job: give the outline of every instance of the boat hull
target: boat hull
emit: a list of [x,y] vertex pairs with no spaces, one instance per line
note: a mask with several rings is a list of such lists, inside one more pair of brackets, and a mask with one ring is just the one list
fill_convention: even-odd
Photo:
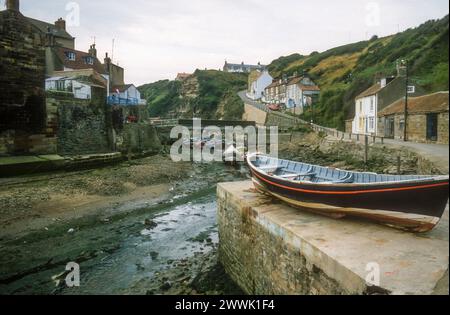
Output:
[[288,181],[260,172],[256,168],[251,167],[253,180],[255,188],[285,202],[290,205],[336,218],[347,216],[355,216],[377,221],[392,226],[417,232],[426,232],[434,228],[444,213],[448,200],[448,180],[404,183],[388,183],[376,185],[365,185],[361,184],[347,185],[329,185],[325,184],[319,185],[312,183]]

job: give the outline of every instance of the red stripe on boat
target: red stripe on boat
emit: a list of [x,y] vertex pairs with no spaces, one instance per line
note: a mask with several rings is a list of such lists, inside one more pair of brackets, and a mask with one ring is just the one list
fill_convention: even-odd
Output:
[[349,194],[347,195],[356,194],[374,193],[387,192],[404,191],[420,189],[447,186],[450,184],[448,182],[444,183],[432,184],[426,185],[422,185],[410,187],[391,188],[379,189],[368,190],[348,191],[326,191],[310,190],[285,186],[268,180],[260,176],[258,173],[254,172],[255,175],[260,179],[272,185],[273,185],[290,190],[308,193],[317,194],[325,194],[342,195]]

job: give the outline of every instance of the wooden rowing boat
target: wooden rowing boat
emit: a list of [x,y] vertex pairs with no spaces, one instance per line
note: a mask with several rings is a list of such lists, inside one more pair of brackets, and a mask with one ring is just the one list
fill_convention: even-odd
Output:
[[434,228],[441,218],[448,202],[449,194],[449,176],[431,176],[415,175],[411,176],[389,175],[382,175],[365,172],[353,172],[274,158],[257,153],[247,156],[247,162],[251,170],[255,188],[264,193],[268,194],[293,206],[337,218],[348,216],[357,216],[377,221],[392,226],[417,232],[427,232]]

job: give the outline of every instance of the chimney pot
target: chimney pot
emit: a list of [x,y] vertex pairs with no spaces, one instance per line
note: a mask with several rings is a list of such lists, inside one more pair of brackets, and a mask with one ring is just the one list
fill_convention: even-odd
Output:
[[7,10],[11,10],[19,12],[20,10],[20,4],[19,0],[7,0],[6,2]]

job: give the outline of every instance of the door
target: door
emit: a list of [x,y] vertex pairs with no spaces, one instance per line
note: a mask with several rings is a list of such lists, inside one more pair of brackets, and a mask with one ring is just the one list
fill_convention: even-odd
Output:
[[427,114],[427,140],[433,141],[437,141],[437,128],[438,118],[437,114]]
[[394,138],[394,128],[395,124],[394,123],[394,117],[386,117],[385,120],[385,137],[388,138]]

